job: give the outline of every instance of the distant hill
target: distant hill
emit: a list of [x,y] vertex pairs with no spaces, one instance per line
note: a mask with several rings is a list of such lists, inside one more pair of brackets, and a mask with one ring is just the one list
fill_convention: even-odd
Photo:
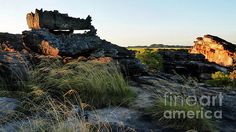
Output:
[[193,46],[187,46],[175,45],[171,45],[157,44],[152,44],[149,46],[128,46],[128,48],[190,48]]

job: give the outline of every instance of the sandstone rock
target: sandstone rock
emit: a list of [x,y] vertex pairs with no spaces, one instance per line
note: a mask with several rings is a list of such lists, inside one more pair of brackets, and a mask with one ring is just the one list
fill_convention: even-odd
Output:
[[211,79],[211,74],[216,72],[217,71],[221,71],[225,73],[229,72],[228,71],[228,69],[226,68],[213,63],[208,62],[203,55],[199,54],[191,54],[187,52],[172,50],[160,50],[158,53],[162,56],[163,60],[163,67],[164,72],[169,73],[176,73],[184,75],[188,75],[196,77],[202,79]]
[[124,75],[142,75],[147,73],[147,67],[144,65],[138,60],[134,58],[124,58],[122,59],[118,59],[118,61],[120,65],[122,72],[126,74]]
[[200,37],[196,39],[198,40],[194,42],[195,44],[191,50],[190,49],[190,53],[192,53],[203,54],[208,61],[217,63],[218,64],[222,66],[236,66],[236,45],[235,45],[220,38],[215,36],[209,35],[205,35],[204,37]]
[[1,33],[0,33],[0,50],[9,51],[16,51],[14,50],[20,51],[24,49],[22,38],[22,35],[18,34]]
[[93,58],[110,57],[115,60],[118,61],[122,68],[124,72],[131,75],[134,74],[142,74],[145,70],[145,66],[142,65],[139,60],[136,59],[135,56],[134,52],[127,49],[123,47],[120,47],[116,45],[101,39],[97,36],[96,35],[80,34],[60,35],[56,35],[44,29],[39,29],[41,30],[24,31],[23,34],[23,39],[25,46],[29,48],[31,50],[37,53],[45,55],[57,56],[57,55],[69,57],[76,57],[81,56]]
[[86,19],[74,18],[67,15],[69,14],[62,14],[57,11],[58,10],[53,11],[49,11],[37,10],[36,8],[35,13],[28,13],[27,16],[27,23],[29,28],[32,29],[40,29],[44,28],[52,30],[85,30],[87,29],[96,34],[96,30],[95,29],[91,24],[91,18],[89,15]]
[[98,122],[100,122],[104,124],[109,124],[109,127],[110,131],[116,131],[121,132],[125,131],[130,132],[141,131],[139,132],[146,131],[164,131],[160,124],[155,122],[155,123],[150,120],[152,119],[149,119],[142,114],[144,113],[135,110],[119,107],[120,108],[116,108],[110,107],[112,108],[105,108],[96,110],[96,112],[91,111],[88,112],[89,116],[89,122],[93,124],[99,125]]
[[17,52],[0,52],[0,77],[1,81],[5,81],[1,83],[6,83],[1,87],[5,87],[9,89],[13,89],[19,85],[22,81],[27,80],[27,76],[28,66],[27,62],[25,58],[21,53]]
[[85,53],[91,50],[95,50],[101,43],[102,42],[99,37],[80,34],[64,35],[56,35],[46,30],[34,30],[30,31],[24,31],[23,34],[23,40],[25,44],[27,47],[35,52],[46,55],[52,55],[54,56],[58,54],[68,56],[74,56],[76,55]]

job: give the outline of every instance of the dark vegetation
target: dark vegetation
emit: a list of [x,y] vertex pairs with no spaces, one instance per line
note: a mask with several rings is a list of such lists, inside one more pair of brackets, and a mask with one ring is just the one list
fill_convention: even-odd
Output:
[[161,56],[157,53],[158,52],[151,49],[146,49],[142,52],[138,53],[137,51],[136,56],[143,64],[147,65],[150,70],[152,70],[161,71],[162,69],[162,60]]
[[152,44],[149,46],[128,46],[128,48],[182,48],[180,49],[185,48],[191,48],[191,46],[187,46],[177,45],[171,45],[157,44]]
[[234,88],[236,87],[236,70],[233,71],[228,74],[224,73],[219,71],[213,74],[212,75],[212,79],[207,81],[206,82],[211,85],[214,86],[223,86],[231,88],[231,87]]

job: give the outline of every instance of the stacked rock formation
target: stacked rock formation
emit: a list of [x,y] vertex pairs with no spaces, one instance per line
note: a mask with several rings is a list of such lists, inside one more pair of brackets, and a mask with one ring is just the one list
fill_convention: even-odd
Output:
[[191,50],[190,49],[190,53],[192,53],[203,54],[208,61],[217,63],[218,64],[222,66],[231,67],[235,67],[236,65],[236,45],[226,41],[218,37],[210,35],[205,35],[204,37],[200,37],[196,39],[198,40],[194,42],[195,44]]
[[[81,56],[92,58],[109,57],[118,62],[126,74],[131,75],[144,72],[146,68],[140,62],[140,61],[136,59],[133,51],[130,51],[125,48],[116,45],[101,39],[101,38],[96,35],[96,30],[91,23],[91,17],[89,16],[85,19],[69,17],[67,14],[62,14],[57,11],[45,11],[36,9],[35,13],[28,13],[27,18],[28,27],[32,29],[31,31],[23,31],[23,41],[26,47],[32,51],[40,54],[47,55],[55,56],[70,57],[75,58]],[[90,30],[82,34],[74,34],[73,31],[76,30]]]
[[32,29],[40,29],[44,28],[48,29],[52,31],[59,30],[69,30],[69,32],[73,32],[75,30],[90,30],[90,33],[96,34],[96,30],[95,30],[94,26],[91,25],[91,21],[92,21],[91,17],[89,16],[85,19],[69,17],[68,14],[62,14],[57,11],[58,10],[52,11],[45,11],[36,9],[35,12],[36,13],[28,13],[27,16],[27,23],[29,28]]
[[[146,72],[146,67],[142,65],[140,61],[135,58],[134,52],[101,39],[101,38],[96,35],[96,30],[91,23],[91,17],[89,16],[85,19],[69,17],[67,14],[62,14],[57,11],[45,11],[36,9],[35,13],[31,13],[27,14],[27,19],[28,27],[32,30],[25,31],[21,34],[16,34],[0,33],[0,82],[3,78],[5,82],[11,84],[16,84],[19,79],[23,81],[27,79],[27,69],[29,65],[34,64],[40,61],[40,59],[44,59],[59,58],[62,62],[66,63],[68,59],[76,59],[80,60],[82,58],[83,61],[90,60],[106,62],[113,61],[120,66],[122,71],[127,75],[131,76],[141,74]],[[87,30],[82,34],[76,34],[72,32],[75,30]]]

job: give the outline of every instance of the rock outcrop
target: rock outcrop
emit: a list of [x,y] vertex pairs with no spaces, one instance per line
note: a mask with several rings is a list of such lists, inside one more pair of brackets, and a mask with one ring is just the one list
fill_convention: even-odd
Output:
[[[102,39],[96,35],[95,30],[91,23],[91,18],[89,15],[86,19],[74,18],[70,17],[66,14],[61,14],[57,11],[44,11],[36,9],[36,13],[28,13],[27,18],[28,26],[33,30],[27,31],[23,31],[23,40],[24,44],[28,50],[42,55],[58,56],[76,58],[83,56],[83,57],[96,59],[102,57],[110,57],[114,60],[118,62],[123,72],[128,75],[141,74],[146,71],[145,66],[141,64],[141,62],[135,58],[134,52],[127,49],[123,47],[120,47],[107,41]],[[72,32],[68,34],[63,32],[56,32],[51,30],[82,30],[84,29],[88,29],[91,31],[81,34],[76,34]]]
[[89,30],[94,34],[96,34],[96,31],[94,27],[91,23],[92,20],[90,16],[89,16],[85,19],[78,18],[74,18],[67,15],[69,14],[62,14],[57,11],[58,10],[53,11],[49,11],[37,10],[36,8],[35,13],[28,13],[27,16],[27,23],[29,28],[32,29],[40,29],[45,28],[51,30],[71,30],[69,31],[78,30]]
[[157,52],[162,56],[163,62],[163,67],[164,72],[169,73],[175,73],[175,72],[182,75],[188,75],[196,77],[202,79],[211,79],[211,74],[216,72],[217,71],[221,71],[227,73],[228,71],[228,69],[226,68],[213,63],[208,62],[203,55],[199,54],[191,54],[186,51],[170,50],[161,50]]
[[217,63],[218,64],[222,66],[232,67],[236,66],[236,45],[226,41],[218,37],[210,35],[205,35],[204,37],[200,37],[196,39],[198,40],[194,42],[195,44],[193,47],[190,51],[190,53],[192,53],[203,54],[208,61]]

